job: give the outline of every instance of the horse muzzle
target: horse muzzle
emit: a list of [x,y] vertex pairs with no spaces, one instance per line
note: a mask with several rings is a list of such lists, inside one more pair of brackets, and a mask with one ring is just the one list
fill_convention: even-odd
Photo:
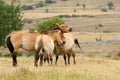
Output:
[[68,31],[71,32],[72,32],[72,28],[70,27]]
[[65,39],[61,41],[60,44],[62,45],[66,43],[66,40]]

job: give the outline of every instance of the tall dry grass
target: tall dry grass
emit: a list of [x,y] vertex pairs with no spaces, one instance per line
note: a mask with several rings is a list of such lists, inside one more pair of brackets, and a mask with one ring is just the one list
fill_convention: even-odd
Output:
[[[23,57],[18,57],[18,59],[19,65],[16,67],[12,67],[11,63],[11,58],[0,58],[0,76],[1,80],[34,80],[119,80],[120,76],[120,62],[119,60],[115,60],[101,57],[99,54],[99,56],[95,56],[89,57],[91,56],[86,56],[83,54],[78,54],[76,58],[77,62],[77,63],[75,66],[72,62],[72,57],[71,60],[71,64],[66,66],[64,64],[63,58],[61,55],[59,59],[58,65],[53,65],[51,66],[47,64],[45,64],[42,66],[34,67],[33,63],[34,57],[27,57],[29,58]],[[55,61],[55,56],[54,59]]]

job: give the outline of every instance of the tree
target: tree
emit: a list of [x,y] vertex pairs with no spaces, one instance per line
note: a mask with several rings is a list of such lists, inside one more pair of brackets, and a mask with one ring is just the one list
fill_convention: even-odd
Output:
[[7,35],[11,32],[15,30],[21,30],[23,25],[22,18],[21,14],[20,5],[14,5],[14,1],[10,3],[12,4],[6,4],[4,1],[0,0],[0,46],[4,46],[5,44],[5,39],[6,35]]
[[56,27],[56,23],[64,23],[64,20],[60,18],[55,17],[44,21],[39,22],[36,27],[37,29],[37,31],[41,31],[51,28],[55,28]]

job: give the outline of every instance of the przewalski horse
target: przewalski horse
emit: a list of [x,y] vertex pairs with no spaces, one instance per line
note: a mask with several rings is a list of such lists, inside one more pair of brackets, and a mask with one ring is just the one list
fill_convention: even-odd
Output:
[[63,33],[65,33],[69,31],[70,29],[71,31],[71,28],[65,25],[57,24],[57,28],[53,29],[49,29],[45,31],[42,32],[32,33],[20,31],[13,32],[9,34],[6,38],[6,41],[5,39],[8,48],[12,55],[13,65],[14,66],[18,65],[17,64],[17,53],[20,48],[21,48],[27,51],[35,51],[35,41],[38,36],[42,34],[49,34],[47,33],[51,32],[55,30],[59,30]]
[[54,44],[57,44],[55,45],[60,46],[64,48],[63,52],[64,51],[65,53],[65,49],[66,50],[64,45],[66,41],[64,36],[62,32],[59,30],[55,30],[51,32],[48,33],[50,34],[43,35],[45,34],[41,35],[40,35],[36,38],[35,47],[36,51],[35,62],[35,66],[38,66],[37,63],[40,56],[40,63],[42,66],[43,58],[44,57],[48,56],[47,57],[47,58],[48,63],[50,58],[50,60],[52,65],[52,59],[53,61],[52,56],[52,55],[54,48]]
[[52,38],[50,36],[46,35],[42,34],[44,35],[40,35],[36,38],[35,47],[36,51],[35,60],[35,66],[38,66],[37,62],[38,64],[38,60],[40,57],[40,65],[42,65],[43,61],[43,56],[45,58],[46,57],[49,64],[49,58],[51,62],[51,65],[53,60],[52,56],[54,48],[54,42]]
[[[72,53],[74,64],[76,64],[75,57],[75,52],[73,51],[74,45],[74,44],[78,46],[80,48],[81,52],[82,50],[77,39],[74,38],[71,33],[66,33],[62,34],[64,35],[66,41],[65,46],[67,52],[66,52],[68,56],[68,64],[70,64],[70,56]],[[64,50],[64,48],[60,46],[58,46],[58,50],[57,53],[61,52],[60,51],[60,50]],[[56,61],[55,64],[57,64],[58,58],[59,53],[56,57]],[[64,56],[65,64],[67,64],[66,61],[65,57]]]

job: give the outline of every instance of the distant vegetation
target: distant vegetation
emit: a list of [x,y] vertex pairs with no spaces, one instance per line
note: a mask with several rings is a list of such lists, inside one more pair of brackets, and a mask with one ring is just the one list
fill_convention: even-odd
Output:
[[46,0],[44,1],[40,1],[37,3],[33,5],[24,5],[20,8],[23,10],[30,10],[41,7],[47,6],[47,4],[52,4],[57,2],[54,0]]
[[6,35],[7,35],[11,32],[15,30],[21,30],[23,25],[22,18],[21,14],[20,5],[14,5],[14,2],[11,2],[10,6],[9,4],[7,4],[1,0],[0,1],[0,46],[4,46],[5,44],[5,39]]
[[52,18],[51,18],[47,20],[41,21],[37,23],[36,28],[32,29],[30,29],[30,32],[33,32],[37,30],[37,31],[41,31],[51,28],[55,28],[56,27],[56,23],[65,23],[63,19],[56,17]]
[[113,9],[114,4],[112,3],[114,2],[108,2],[104,7],[103,6],[101,10],[104,12],[108,12],[106,11]]

